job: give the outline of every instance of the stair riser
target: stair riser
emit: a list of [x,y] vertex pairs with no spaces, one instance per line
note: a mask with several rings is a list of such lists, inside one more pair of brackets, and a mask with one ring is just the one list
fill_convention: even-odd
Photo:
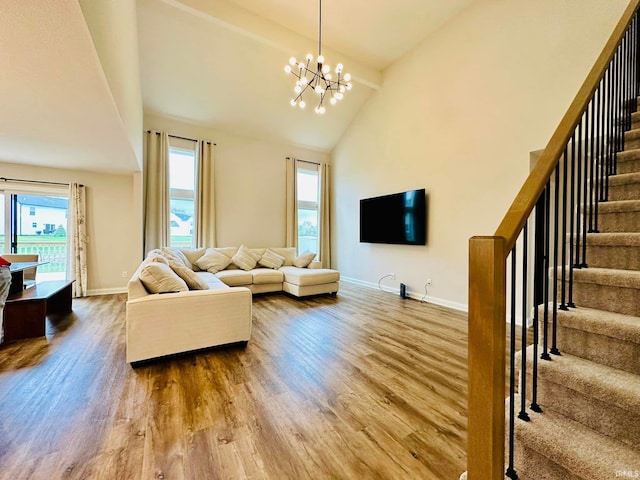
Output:
[[637,149],[640,148],[640,138],[636,138],[625,135],[625,139],[624,146],[625,150]]
[[559,479],[568,480],[586,480],[571,473],[566,469],[542,455],[533,449],[526,446],[525,442],[518,440],[516,435],[516,440],[514,444],[514,463],[516,471],[520,480],[555,480]]
[[640,376],[640,344],[622,340],[605,335],[563,326],[560,317],[557,329],[557,343],[561,352],[576,356],[581,358],[635,374]]
[[640,159],[635,159],[633,160],[619,161],[617,165],[617,170],[616,170],[618,174],[634,173],[640,171]]
[[[549,408],[600,433],[610,436],[634,448],[640,448],[640,430],[636,428],[630,428],[630,425],[640,425],[640,415],[636,413],[602,401],[582,392],[546,379],[542,371],[538,377],[537,392],[537,400],[543,411]],[[527,373],[527,398],[531,400],[532,384],[532,375]],[[531,372],[532,367],[530,363],[527,372]]]
[[573,286],[573,300],[576,305],[601,310],[636,316],[640,316],[640,290],[633,288],[626,288],[614,286],[580,282],[576,280]]
[[635,200],[640,199],[640,183],[627,183],[629,184],[619,185],[610,184],[609,191],[609,201],[626,200]]
[[614,212],[610,213],[601,211],[599,214],[598,223],[598,227],[600,232],[616,233],[614,232],[629,233],[638,232],[640,225],[640,212],[636,211],[626,212]]
[[587,262],[590,267],[626,270],[640,270],[640,248],[633,246],[592,246],[587,244],[586,254]]

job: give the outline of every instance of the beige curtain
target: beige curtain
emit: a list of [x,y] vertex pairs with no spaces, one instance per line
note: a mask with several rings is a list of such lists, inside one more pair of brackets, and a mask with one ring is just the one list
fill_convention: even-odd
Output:
[[87,295],[87,246],[86,221],[86,194],[84,186],[76,183],[70,183],[69,190],[68,225],[67,246],[67,278],[75,280],[72,287],[74,297],[82,297]]
[[297,231],[298,227],[297,210],[297,197],[296,193],[297,189],[297,159],[287,157],[286,162],[286,243],[286,247],[297,247]]
[[197,175],[195,215],[196,219],[195,226],[195,245],[198,247],[216,247],[215,230],[216,221],[215,214],[215,191],[214,172],[215,168],[214,155],[214,150],[215,144],[203,141],[198,141],[198,167]]
[[169,141],[167,132],[159,132],[151,131],[145,133],[145,151],[143,172],[144,176],[144,210],[143,214],[144,232],[143,242],[145,255],[151,250],[169,245],[169,187],[168,183],[169,155]]
[[324,268],[331,268],[331,252],[330,217],[330,188],[329,165],[324,163],[320,165],[319,173],[320,179],[319,218],[320,224],[320,260]]

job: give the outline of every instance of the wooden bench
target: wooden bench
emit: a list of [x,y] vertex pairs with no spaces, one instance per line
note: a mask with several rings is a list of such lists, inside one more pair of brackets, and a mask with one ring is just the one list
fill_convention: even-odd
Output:
[[24,289],[9,296],[4,307],[4,342],[28,338],[44,336],[46,316],[50,314],[67,313],[72,310],[72,281],[63,280],[45,281],[36,283],[32,288]]

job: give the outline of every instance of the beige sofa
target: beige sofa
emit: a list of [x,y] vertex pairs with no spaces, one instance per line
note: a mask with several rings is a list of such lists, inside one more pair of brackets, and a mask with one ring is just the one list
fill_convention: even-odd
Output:
[[252,307],[252,293],[284,291],[298,297],[319,294],[336,294],[339,287],[339,271],[320,268],[319,262],[309,262],[309,255],[296,256],[296,248],[249,249],[242,246],[212,249],[160,249],[149,252],[128,283],[128,296],[126,316],[126,359],[133,364],[148,359],[215,346],[249,341],[251,333]]

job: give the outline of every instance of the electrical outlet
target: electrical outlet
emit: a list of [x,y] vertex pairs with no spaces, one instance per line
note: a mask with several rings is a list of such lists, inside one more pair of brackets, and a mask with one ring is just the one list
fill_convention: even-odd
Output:
[[121,275],[123,279],[124,278],[127,278],[128,276],[128,275],[127,271],[122,271]]
[[428,286],[432,286],[432,279],[427,279],[426,284]]
[[396,274],[394,273],[389,273],[389,276],[390,274],[392,280],[395,280],[396,278]]

